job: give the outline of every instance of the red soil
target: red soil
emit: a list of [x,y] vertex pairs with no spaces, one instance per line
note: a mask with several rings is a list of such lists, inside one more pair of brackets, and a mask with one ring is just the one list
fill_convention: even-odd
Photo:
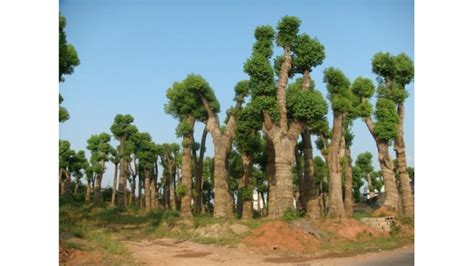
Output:
[[384,234],[363,223],[354,219],[344,219],[336,220],[328,219],[321,222],[316,222],[316,227],[317,227],[325,231],[336,233],[340,237],[351,240],[357,240],[363,238],[367,238],[380,236]]
[[264,224],[255,230],[242,241],[249,246],[268,251],[280,251],[292,253],[305,253],[314,251],[318,249],[320,245],[320,241],[314,236],[295,226],[282,221],[275,221]]

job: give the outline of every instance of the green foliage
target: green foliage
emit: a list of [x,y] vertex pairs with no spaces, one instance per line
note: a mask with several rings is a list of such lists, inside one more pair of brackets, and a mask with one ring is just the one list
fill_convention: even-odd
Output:
[[139,166],[140,170],[144,170],[151,171],[154,169],[154,165],[158,158],[158,152],[156,144],[153,142],[151,137],[149,133],[138,133],[138,140],[136,143],[136,155],[139,161]]
[[322,64],[322,63],[325,58],[325,50],[323,45],[316,39],[311,38],[308,34],[302,34],[297,37],[295,45],[294,52],[296,56],[293,60],[293,64],[295,69],[295,72],[300,73],[304,73],[305,70],[311,71],[311,68]]
[[296,220],[297,219],[301,217],[301,215],[293,208],[290,208],[286,209],[283,216],[283,220],[288,221]]
[[254,53],[256,53],[260,54],[264,57],[266,58],[270,58],[272,56],[273,50],[272,51],[273,46],[273,42],[275,37],[275,33],[274,29],[270,26],[268,25],[264,25],[266,26],[258,26],[255,30],[254,36],[257,41],[254,45],[253,48]]
[[[192,93],[196,94],[201,95],[206,98],[212,111],[216,113],[220,113],[220,106],[218,101],[215,96],[214,92],[206,80],[202,76],[195,74],[189,74],[182,82],[184,87]],[[202,121],[207,118],[202,117],[198,115],[193,116],[200,121]],[[198,106],[202,105],[199,101]]]
[[395,62],[390,54],[390,53],[377,52],[373,57],[372,60],[372,71],[376,74],[385,78],[391,79],[392,80],[394,78],[395,74]]
[[318,183],[322,182],[327,178],[328,174],[328,169],[327,165],[325,161],[322,157],[318,156],[316,156],[313,160],[314,173],[315,181]]
[[350,83],[349,79],[345,76],[341,70],[331,67],[325,69],[324,74],[324,81],[326,84],[327,89],[329,93],[329,99],[331,103],[334,113],[346,113],[351,111],[352,107],[352,95],[350,89]]
[[301,22],[301,21],[298,17],[292,16],[285,16],[278,22],[277,27],[277,44],[281,47],[293,47],[297,39],[297,36]]
[[244,71],[250,76],[249,85],[250,91],[253,98],[260,96],[274,96],[276,93],[276,88],[274,83],[273,74],[273,69],[269,62],[269,59],[263,55],[258,53],[254,53],[251,58],[247,59],[246,63],[244,65]]
[[312,89],[308,90],[302,90],[302,80],[299,78],[296,82],[288,87],[286,95],[286,100],[287,106],[289,113],[289,117],[292,119],[311,122],[320,120],[324,118],[328,111],[328,107],[321,93]]
[[59,82],[64,81],[64,75],[68,75],[74,73],[74,67],[78,66],[80,63],[77,53],[73,45],[67,43],[65,30],[66,24],[66,18],[60,14],[59,17]]
[[378,98],[376,105],[376,109],[375,113],[377,120],[374,127],[374,131],[377,137],[382,140],[387,141],[395,139],[397,134],[398,118],[396,107],[394,102],[387,99],[382,98]]
[[414,76],[414,68],[413,61],[406,54],[402,53],[395,57],[395,81],[399,84],[403,86],[408,84],[413,80]]
[[248,105],[242,109],[238,112],[236,117],[237,121],[236,133],[235,138],[235,144],[239,152],[248,152],[252,153],[261,149],[261,138],[258,131],[261,127],[261,118],[260,111],[255,109],[253,105]]
[[356,78],[352,84],[352,85],[351,89],[354,94],[362,98],[370,98],[374,95],[375,89],[373,82],[369,79],[360,76]]
[[71,160],[75,153],[74,151],[70,149],[70,142],[66,140],[59,140],[59,167],[65,169],[68,167]]
[[[59,106],[59,122],[63,122],[67,121],[70,117],[70,116],[66,108],[61,106]],[[60,105],[63,101],[63,98],[60,93],[59,96],[59,103]]]
[[184,184],[180,183],[178,183],[176,187],[176,191],[177,195],[181,198],[186,194],[186,188]]
[[242,80],[237,83],[234,89],[235,90],[236,98],[236,99],[233,100],[237,100],[237,98],[237,97],[242,96],[246,97],[244,96],[248,95],[249,91],[249,81],[247,80]]
[[120,138],[125,137],[123,138],[127,139],[138,132],[138,129],[133,125],[134,119],[131,115],[127,114],[123,115],[121,114],[117,114],[114,119],[114,122],[110,129],[116,139],[120,140]]
[[239,189],[239,193],[242,200],[252,200],[253,192],[253,188],[251,187],[244,187]]
[[93,135],[88,139],[87,143],[88,143],[87,147],[91,152],[91,166],[94,173],[101,174],[105,171],[104,167],[99,163],[103,161],[105,162],[109,160],[109,156],[111,152],[112,148],[109,142],[111,138],[109,134],[105,133],[102,133],[97,135]]

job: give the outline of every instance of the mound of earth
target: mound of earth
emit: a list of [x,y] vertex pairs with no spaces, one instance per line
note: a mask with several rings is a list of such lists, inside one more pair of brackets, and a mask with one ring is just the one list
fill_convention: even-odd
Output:
[[335,233],[338,236],[346,239],[353,240],[357,240],[363,238],[367,238],[376,237],[384,234],[363,223],[357,220],[353,219],[326,219],[326,220],[315,223],[317,227],[322,229],[322,230]]
[[233,233],[238,236],[242,235],[249,231],[249,229],[247,226],[240,224],[231,224],[226,223],[222,224],[214,224],[201,226],[196,229],[193,231],[193,235],[196,236],[211,238],[220,238],[229,234]]
[[244,239],[243,242],[248,246],[267,251],[281,251],[291,253],[306,253],[316,251],[320,246],[320,241],[315,236],[296,226],[282,221],[273,221],[260,226]]

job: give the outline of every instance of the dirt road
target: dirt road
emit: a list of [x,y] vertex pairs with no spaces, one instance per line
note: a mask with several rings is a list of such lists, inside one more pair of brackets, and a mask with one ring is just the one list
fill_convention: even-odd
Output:
[[276,254],[268,254],[264,255],[255,252],[243,246],[239,246],[235,248],[229,248],[217,246],[199,244],[187,241],[180,241],[173,239],[158,239],[154,240],[146,240],[138,242],[127,241],[123,241],[124,245],[130,250],[137,262],[145,263],[148,265],[244,265],[298,265],[302,266],[311,265],[350,265],[354,266],[365,265],[395,265],[399,266],[410,265],[414,265],[414,250],[413,245],[390,251],[384,251],[376,253],[370,253],[354,257],[318,259],[305,257],[281,257]]

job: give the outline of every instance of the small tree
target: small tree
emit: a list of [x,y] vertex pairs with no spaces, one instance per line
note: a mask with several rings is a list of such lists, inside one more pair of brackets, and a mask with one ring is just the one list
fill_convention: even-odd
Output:
[[64,195],[68,191],[67,187],[71,180],[71,174],[69,170],[71,163],[75,154],[75,152],[74,151],[70,149],[70,142],[66,140],[59,140],[59,179],[60,191],[60,195]]
[[158,148],[156,144],[152,141],[151,136],[147,133],[139,133],[138,138],[136,155],[139,161],[139,169],[144,171],[144,180],[145,208],[148,213],[152,208],[152,203],[153,199],[152,194],[154,194],[154,189],[152,185],[153,173],[155,165],[158,155]]
[[98,207],[102,201],[101,188],[101,184],[102,178],[106,168],[105,163],[110,160],[109,156],[112,148],[110,144],[110,135],[106,133],[102,133],[97,135],[93,135],[88,139],[87,143],[87,147],[91,152],[91,165],[92,169],[95,174],[95,184],[94,201],[94,205]]
[[75,186],[74,191],[75,195],[78,191],[78,188],[81,181],[80,181],[84,174],[83,171],[87,168],[88,164],[87,158],[85,157],[85,153],[82,149],[73,156],[70,169],[71,169],[72,175],[76,177],[75,182]]
[[127,167],[128,165],[126,153],[126,141],[134,134],[138,132],[137,128],[132,124],[134,119],[131,115],[127,114],[125,115],[119,114],[115,116],[114,122],[110,129],[114,136],[120,143],[119,147],[120,165],[120,170],[118,190],[118,205],[121,210],[125,210],[126,206],[126,200],[125,196],[127,176],[128,176],[128,171]]

